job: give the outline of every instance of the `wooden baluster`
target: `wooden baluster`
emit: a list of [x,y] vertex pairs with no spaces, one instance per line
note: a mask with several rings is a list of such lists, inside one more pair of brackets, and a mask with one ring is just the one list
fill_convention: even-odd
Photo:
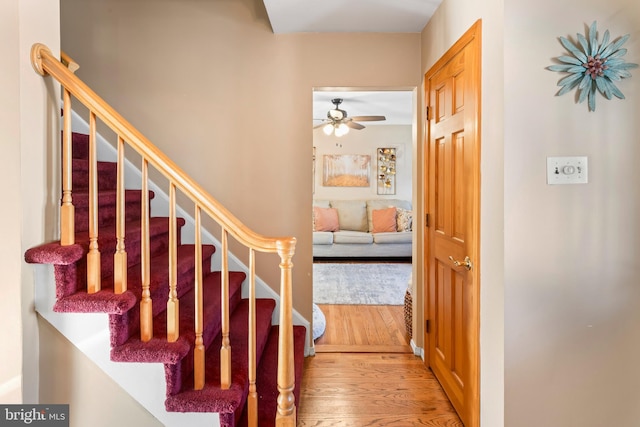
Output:
[[254,249],[250,249],[249,256],[249,318],[248,323],[249,327],[248,342],[249,391],[247,400],[248,416],[248,427],[258,427],[258,397],[256,385],[257,369],[257,346],[256,331],[257,327],[256,322],[256,297],[255,274],[255,253]]
[[176,188],[174,183],[170,183],[169,194],[169,286],[169,292],[167,304],[167,338],[168,342],[176,342],[179,336],[179,302],[177,298],[177,244],[176,201]]
[[119,295],[127,290],[127,254],[125,248],[125,198],[124,175],[124,141],[122,137],[118,135],[117,150],[117,183],[116,214],[116,236],[117,240],[116,247],[116,251],[114,255],[114,292]]
[[141,340],[144,342],[150,341],[153,336],[153,318],[152,301],[150,295],[150,253],[149,220],[149,204],[148,181],[148,162],[143,158],[141,172],[142,177],[141,188],[141,219],[142,223],[141,232],[141,268],[142,292],[140,306],[140,320]]
[[294,357],[292,311],[292,264],[291,259],[295,250],[295,238],[290,241],[278,241],[278,253],[281,259],[280,267],[281,271],[279,331],[278,356],[278,385],[279,395],[277,401],[276,427],[296,427],[296,412],[294,390],[295,383],[294,374]]
[[196,311],[195,316],[195,333],[196,337],[195,341],[194,358],[194,390],[200,390],[204,388],[205,378],[205,348],[203,342],[203,278],[201,230],[201,208],[196,204],[195,211],[195,307]]
[[89,294],[98,292],[101,288],[101,262],[98,244],[98,191],[97,156],[96,129],[96,114],[90,111],[89,130],[89,251],[87,255],[87,290]]
[[222,246],[221,263],[221,323],[222,341],[220,353],[220,361],[221,389],[229,389],[231,382],[231,351],[229,333],[229,319],[230,315],[229,298],[229,281],[228,258],[228,231],[223,229],[221,245]]
[[72,200],[72,137],[71,120],[72,114],[70,93],[67,89],[63,88],[63,132],[62,155],[62,201],[60,213],[60,243],[62,247],[75,244],[75,209]]

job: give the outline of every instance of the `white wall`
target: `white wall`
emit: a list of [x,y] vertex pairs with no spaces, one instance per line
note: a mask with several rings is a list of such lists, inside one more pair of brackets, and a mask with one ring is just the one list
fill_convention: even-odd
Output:
[[[22,398],[21,374],[22,338],[20,284],[21,277],[20,234],[20,187],[16,185],[5,185],[3,193],[4,199],[13,201],[12,208],[0,209],[0,234],[4,243],[0,246],[0,268],[3,273],[1,288],[0,309],[5,320],[3,331],[3,350],[0,355],[0,403],[20,403]],[[20,104],[19,91],[20,85],[19,54],[19,2],[14,0],[0,2],[0,57],[4,58],[4,65],[0,67],[0,85],[3,89],[3,98],[4,102],[0,103],[0,141],[3,153],[0,157],[0,168],[5,183],[19,182],[20,174]]]
[[[640,224],[640,192],[637,185],[637,166],[640,162],[640,71],[632,70],[633,77],[617,84],[628,99],[608,101],[599,95],[595,112],[588,112],[586,104],[575,104],[575,93],[554,97],[561,74],[546,70],[552,59],[566,52],[558,40],[558,36],[573,37],[597,19],[600,36],[609,28],[612,38],[631,33],[626,61],[640,63],[640,9],[637,0],[589,0],[573,1],[541,0],[534,2],[507,0],[505,4],[505,379],[505,425],[518,427],[561,426],[599,427],[603,426],[636,427],[640,422],[640,371],[637,360],[640,349]],[[589,183],[584,185],[548,186],[545,179],[546,156],[587,155],[589,162]]]
[[10,154],[5,181],[11,187],[5,196],[9,202],[3,212],[10,218],[3,218],[2,223],[16,228],[6,234],[12,237],[18,228],[21,236],[19,245],[15,245],[15,239],[9,242],[12,254],[9,259],[20,262],[19,276],[12,276],[7,284],[11,295],[20,295],[21,300],[18,306],[11,306],[10,312],[20,306],[22,315],[17,321],[22,338],[22,344],[12,342],[9,346],[13,351],[2,351],[22,358],[22,402],[38,402],[39,371],[38,366],[39,350],[37,320],[33,307],[33,268],[22,261],[22,253],[32,246],[54,238],[55,229],[45,218],[55,222],[59,195],[54,190],[58,187],[59,179],[53,173],[58,158],[55,144],[57,132],[51,123],[56,123],[60,110],[53,100],[59,98],[59,92],[53,85],[34,72],[30,62],[31,45],[36,42],[46,43],[55,53],[59,46],[59,4],[45,0],[12,0],[4,5],[19,13],[1,16],[9,21],[8,34],[9,40],[18,41],[9,60],[5,61],[7,68],[16,67],[13,72],[19,74],[19,80],[12,80],[5,88],[9,89],[8,103],[0,108],[12,110],[2,114],[8,114],[20,133],[14,133],[6,143]]
[[[333,135],[328,136],[324,134],[321,128],[315,129],[313,136],[313,143],[316,150],[316,161],[314,181],[315,186],[314,199],[324,199],[328,200],[341,199],[361,200],[391,198],[411,201],[412,195],[412,127],[408,125],[370,125],[361,130],[353,130],[340,138]],[[324,155],[334,155],[336,154],[350,154],[369,155],[371,160],[370,167],[370,185],[366,187],[335,187],[323,186],[323,179]],[[396,148],[396,195],[377,195],[377,148],[388,147]]]

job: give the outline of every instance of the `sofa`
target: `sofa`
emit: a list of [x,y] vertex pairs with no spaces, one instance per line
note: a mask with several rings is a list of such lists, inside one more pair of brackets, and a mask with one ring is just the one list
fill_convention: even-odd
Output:
[[385,258],[412,257],[412,221],[413,217],[411,202],[397,199],[372,199],[368,200],[314,200],[313,209],[313,258],[365,258],[380,257]]

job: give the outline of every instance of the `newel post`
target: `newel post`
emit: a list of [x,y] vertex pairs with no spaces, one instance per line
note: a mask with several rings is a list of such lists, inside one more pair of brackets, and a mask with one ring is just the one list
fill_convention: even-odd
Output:
[[280,298],[278,360],[278,379],[277,379],[279,394],[277,401],[276,427],[296,427],[296,412],[294,390],[295,383],[294,362],[293,334],[292,311],[292,264],[291,260],[295,251],[295,237],[288,240],[278,241],[278,253],[281,259],[280,267],[281,271]]
[[[62,152],[62,195],[60,211],[60,243],[62,247],[75,244],[75,208],[72,202],[72,165],[71,112],[71,99],[69,91],[64,87],[62,88],[63,102],[63,129]],[[53,55],[50,49],[42,43],[36,43],[32,45],[30,56],[32,66],[37,73],[43,77],[49,75],[42,62],[50,61]]]

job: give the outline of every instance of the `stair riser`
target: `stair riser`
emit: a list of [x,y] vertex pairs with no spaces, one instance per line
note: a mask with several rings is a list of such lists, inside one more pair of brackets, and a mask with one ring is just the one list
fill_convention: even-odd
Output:
[[[115,230],[116,215],[116,207],[115,203],[109,204],[98,205],[98,223],[102,225],[113,225],[113,229]],[[87,231],[89,228],[89,207],[77,206],[75,208],[75,230],[78,232]],[[141,200],[125,203],[125,217],[128,222],[140,222],[142,217],[141,212]]]
[[77,159],[88,159],[89,155],[89,136],[85,134],[72,133],[72,158]]
[[54,265],[54,274],[56,282],[56,299],[60,299],[73,294],[81,290],[86,290],[87,283],[86,278],[86,267],[79,271],[78,267],[74,264],[70,265]]
[[[98,239],[101,263],[101,277],[109,277],[114,275],[114,256],[116,243],[114,239],[108,239],[102,240]],[[166,232],[154,234],[150,241],[150,258],[167,250],[169,243],[169,234],[167,230]],[[127,253],[127,267],[129,268],[140,263],[141,251],[141,246],[138,240],[129,239],[125,243],[125,249]],[[80,278],[85,277],[86,273],[86,254],[82,259],[75,264]],[[84,243],[85,251],[88,251],[88,246]],[[76,289],[75,291],[82,289]]]
[[[194,369],[194,360],[193,356],[194,352],[193,347],[187,356],[182,359],[179,363],[169,365],[165,363],[165,375],[167,379],[167,396],[173,395],[181,391]],[[204,346],[208,349],[215,338],[221,332],[221,317],[219,309],[211,313],[204,313],[203,317],[205,320],[205,330],[203,334],[203,340]],[[230,299],[230,312],[233,312],[241,301],[241,292],[235,292]],[[219,289],[213,289],[208,292],[219,292]]]
[[[248,368],[248,347],[245,333],[233,333],[233,331],[241,331],[246,328],[249,302],[244,299],[232,314],[230,320],[230,341],[232,357],[232,375],[234,384],[230,390],[220,390],[219,386],[220,370],[220,357],[221,335],[218,334],[206,352],[206,388],[201,392],[194,392],[192,388],[192,377],[187,378],[180,393],[174,394],[169,393],[166,403],[167,410],[172,411],[219,412],[221,424],[223,426],[233,426],[240,417],[246,396]],[[266,344],[271,325],[270,321],[275,307],[275,302],[271,300],[261,300],[256,300],[257,316],[256,346],[258,363],[263,350]],[[194,398],[197,393],[206,395],[207,399],[195,402]]]
[[[113,275],[114,267],[114,258],[116,241],[111,239],[108,243],[100,245],[101,249],[101,273],[103,277],[107,277]],[[128,268],[140,263],[141,259],[141,247],[139,238],[137,239],[129,239],[125,241],[125,248],[127,255],[127,264]],[[150,257],[152,258],[156,255],[161,253],[167,250],[169,246],[169,233],[168,230],[166,232],[154,234],[150,241]]]
[[[121,315],[110,315],[111,343],[112,347],[118,346],[123,344],[130,338],[140,332],[140,307],[137,303],[131,310]],[[155,317],[162,313],[166,308],[169,291],[168,277],[160,282],[154,282],[155,276],[152,276],[152,284],[151,295],[153,315]],[[195,271],[193,267],[193,257],[190,262],[184,264],[191,264],[190,268],[179,270],[177,287],[179,300],[186,293],[192,289],[194,285]],[[210,271],[210,257],[207,261],[203,261],[203,271]],[[140,289],[129,289],[139,295]],[[140,283],[139,278],[135,283]]]
[[[57,280],[56,295],[59,299],[79,291],[86,291],[86,254],[88,250],[88,242],[86,240],[76,242],[84,248],[85,255],[75,264],[54,266]],[[114,270],[114,257],[116,241],[113,236],[98,237],[101,266],[101,278],[107,278],[113,276]],[[150,259],[166,251],[169,245],[169,238],[168,225],[161,229],[156,227],[152,228],[153,232],[150,237]],[[127,253],[127,265],[128,269],[140,263],[141,249],[139,233],[129,232],[125,239],[125,249]],[[210,271],[211,260],[209,256],[203,260],[203,271]],[[179,221],[178,232],[182,226]]]
[[[117,181],[117,164],[108,162],[98,162],[97,166],[98,180],[98,190],[101,191],[115,190]],[[88,162],[78,159],[74,159],[72,169],[72,188],[74,192],[84,191],[89,188],[89,180],[88,176],[89,172],[88,166]]]

